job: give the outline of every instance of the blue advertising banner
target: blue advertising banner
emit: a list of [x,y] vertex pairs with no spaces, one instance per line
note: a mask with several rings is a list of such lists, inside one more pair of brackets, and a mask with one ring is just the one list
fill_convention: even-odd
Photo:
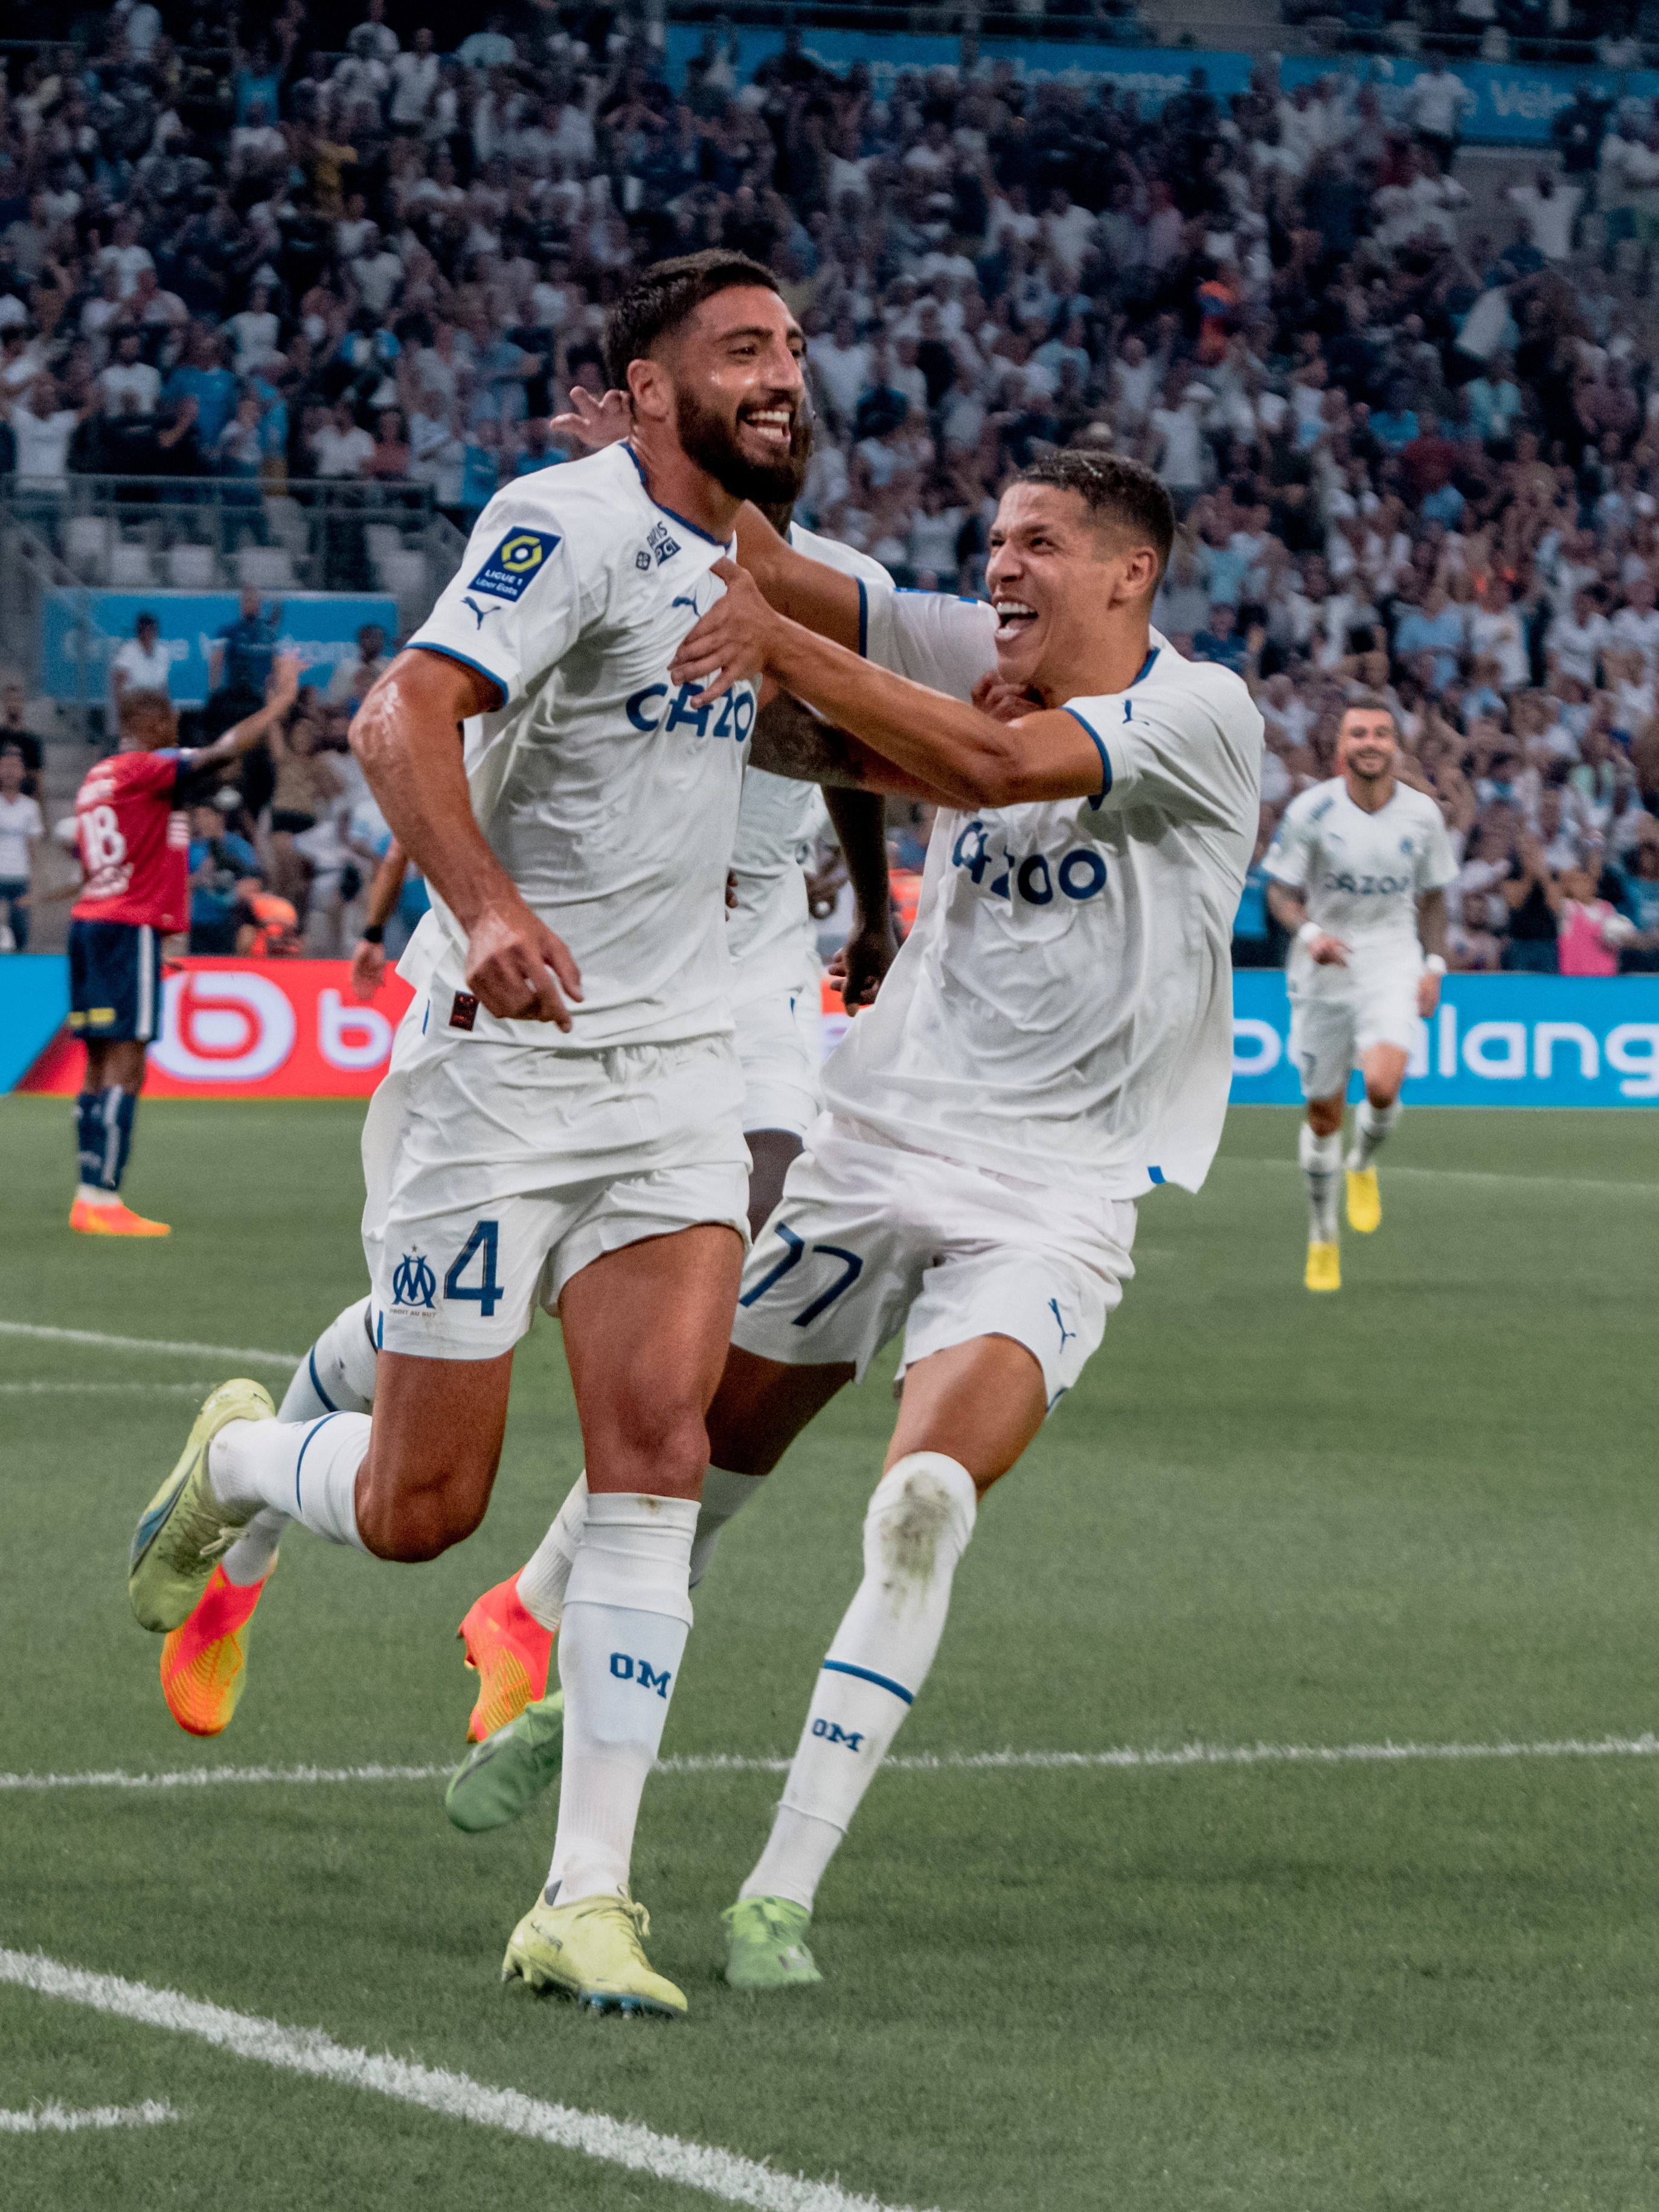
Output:
[[[1407,1101],[1423,1105],[1538,1107],[1659,1106],[1659,977],[1570,978],[1516,975],[1449,975],[1434,1021],[1421,1025],[1405,1087]],[[1291,1103],[1302,1097],[1289,1048],[1290,1010],[1284,975],[1277,971],[1246,971],[1235,974],[1232,1103]]]
[[[1255,57],[1244,52],[1124,47],[1080,42],[987,40],[980,47],[983,63],[1011,62],[1022,78],[1079,82],[1104,78],[1137,97],[1143,112],[1155,112],[1201,68],[1212,94],[1221,100],[1246,88]],[[1553,118],[1585,82],[1601,97],[1649,99],[1659,93],[1659,73],[1472,62],[1459,64],[1454,73],[1474,99],[1463,134],[1472,143],[1547,143]],[[859,61],[867,66],[878,92],[885,92],[899,73],[960,65],[961,40],[949,36],[822,29],[805,33],[804,51],[838,74]],[[1335,75],[1376,84],[1385,113],[1403,113],[1408,87],[1426,65],[1396,57],[1351,55],[1331,58],[1291,58],[1280,64],[1286,85]],[[670,80],[677,83],[709,33],[694,26],[670,25],[665,40]],[[782,47],[781,32],[746,27],[737,33],[739,78],[746,81],[760,61]]]
[[[108,663],[119,646],[132,636],[139,612],[153,613],[171,658],[169,694],[179,705],[200,705],[209,695],[210,657],[219,633],[239,615],[236,592],[94,590],[48,594],[43,611],[42,684],[47,694],[70,702],[82,696],[79,656],[82,608],[88,624],[84,696],[94,704],[106,699]],[[277,613],[280,650],[300,652],[307,664],[302,681],[325,684],[336,665],[354,659],[356,630],[368,624],[379,624],[390,643],[398,637],[398,603],[388,595],[297,592],[264,595],[267,611]]]
[[[1447,977],[1438,1016],[1422,1028],[1406,1086],[1407,1102],[1424,1105],[1535,1107],[1659,1107],[1659,976],[1600,980],[1513,975]],[[1300,1088],[1289,1051],[1289,1005],[1282,973],[1241,970],[1235,976],[1232,1103],[1291,1104],[1300,1101]],[[59,955],[0,957],[0,1092],[15,1088],[57,1034],[67,1009],[67,961]]]

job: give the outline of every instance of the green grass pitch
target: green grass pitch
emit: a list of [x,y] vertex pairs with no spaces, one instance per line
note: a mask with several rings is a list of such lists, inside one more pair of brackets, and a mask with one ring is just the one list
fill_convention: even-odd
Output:
[[[761,1842],[778,1782],[764,1772],[663,1774],[647,1790],[635,1867],[656,1960],[691,1996],[684,2027],[593,2020],[496,1982],[502,1943],[544,1869],[552,1812],[489,1838],[450,1832],[434,1783],[0,1792],[0,1941],[744,2154],[896,2204],[967,2212],[1613,2212],[1659,2206],[1659,1759],[1606,1756],[1141,1770],[891,1771],[879,1779],[819,1899],[821,1990],[768,2002],[723,1989],[717,1917]],[[901,1753],[1217,1745],[1493,1744],[1638,1736],[1659,1722],[1656,1118],[1625,1114],[1410,1113],[1382,1162],[1383,1230],[1346,1241],[1340,1297],[1306,1297],[1291,1115],[1238,1112],[1205,1194],[1160,1194],[1142,1208],[1137,1279],[1085,1379],[982,1515],[934,1675],[898,1743]],[[478,1536],[429,1568],[385,1569],[293,1534],[253,1635],[252,1680],[232,1734],[202,1746],[173,1730],[122,1587],[130,1528],[173,1454],[214,1363],[0,1335],[0,1767],[14,1773],[447,1759],[470,1701],[453,1632],[472,1595],[520,1563],[580,1462],[555,1328],[539,1324],[522,1354],[497,1497]],[[678,2212],[708,2197],[6,1986],[0,1989],[0,2109],[172,2100],[179,2122],[132,2133],[0,2136],[0,2203],[46,2209],[553,2207]],[[355,1109],[157,1103],[142,1115],[132,1201],[176,1224],[166,1244],[100,1244],[65,1232],[72,1143],[66,1103],[4,1103],[0,1319],[144,1337],[296,1349],[360,1287]],[[733,1531],[703,1589],[665,1751],[775,1754],[793,1747],[812,1672],[856,1578],[858,1529],[891,1413],[882,1380],[832,1407]]]

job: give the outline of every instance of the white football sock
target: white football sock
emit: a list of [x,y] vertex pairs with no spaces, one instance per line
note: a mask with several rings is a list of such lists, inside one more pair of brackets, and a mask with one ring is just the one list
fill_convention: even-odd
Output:
[[222,1559],[227,1581],[242,1589],[264,1580],[274,1566],[282,1534],[289,1524],[289,1516],[266,1506],[257,1512]]
[[1340,1131],[1321,1138],[1304,1120],[1300,1130],[1298,1156],[1307,1186],[1310,1202],[1310,1242],[1331,1243],[1338,1240],[1337,1201],[1338,1178],[1342,1164]]
[[345,1309],[320,1334],[296,1370],[278,1409],[278,1420],[288,1423],[308,1420],[333,1411],[368,1412],[374,1403],[376,1357],[368,1326],[371,1299],[367,1296]]
[[721,1532],[728,1522],[761,1492],[765,1478],[739,1474],[710,1466],[706,1471],[690,1564],[689,1586],[695,1589],[708,1571]]
[[1357,1170],[1367,1168],[1397,1122],[1401,1110],[1398,1099],[1386,1108],[1376,1108],[1369,1098],[1363,1098],[1357,1109],[1353,1142],[1346,1160],[1347,1168]]
[[[588,1493],[584,1473],[576,1482],[535,1553],[521,1571],[515,1587],[520,1601],[543,1627],[556,1632],[560,1625],[571,1567],[578,1547]],[[706,1473],[690,1562],[690,1587],[696,1588],[708,1571],[722,1528],[760,1490],[764,1480],[710,1467]]]
[[227,1508],[252,1516],[265,1506],[299,1522],[327,1540],[366,1550],[355,1518],[355,1482],[368,1448],[371,1424],[368,1414],[337,1412],[309,1423],[293,1425],[273,1420],[230,1422],[213,1440],[209,1451],[210,1475],[216,1495]]
[[627,1891],[634,1832],[645,1782],[657,1755],[692,1615],[688,1593],[689,1559],[698,1510],[693,1502],[635,1493],[589,1495],[557,1645],[560,1680],[565,1698],[563,1754],[556,1839],[546,1889],[548,1902],[561,1904]]
[[556,1632],[560,1626],[569,1577],[580,1543],[588,1496],[585,1471],[578,1478],[538,1547],[517,1578],[516,1589],[520,1603],[544,1629]]
[[871,1498],[864,1528],[864,1578],[836,1635],[820,1674],[769,1842],[739,1896],[781,1896],[811,1911],[819,1881],[930,1668],[945,1625],[954,1571],[975,1525],[977,1498],[973,1480],[958,1462],[940,1453],[907,1455],[885,1474]]

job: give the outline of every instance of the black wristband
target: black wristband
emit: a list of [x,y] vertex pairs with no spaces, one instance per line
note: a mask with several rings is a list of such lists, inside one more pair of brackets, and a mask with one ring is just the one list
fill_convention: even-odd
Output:
[[366,923],[361,932],[362,941],[378,946],[383,943],[385,932],[383,923]]

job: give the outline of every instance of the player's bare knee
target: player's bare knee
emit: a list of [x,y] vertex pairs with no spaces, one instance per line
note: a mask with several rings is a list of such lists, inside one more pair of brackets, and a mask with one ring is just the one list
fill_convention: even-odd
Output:
[[1375,1109],[1380,1112],[1388,1110],[1395,1103],[1400,1093],[1400,1084],[1371,1079],[1366,1082],[1365,1094],[1368,1103]]
[[379,1558],[403,1564],[419,1564],[433,1559],[473,1533],[483,1518],[489,1492],[489,1478],[480,1480],[477,1469],[463,1469],[416,1484],[378,1481],[371,1464],[366,1466],[356,1492],[356,1519],[366,1547]]
[[709,1440],[701,1410],[694,1402],[662,1401],[617,1408],[606,1434],[587,1437],[589,1487],[678,1498],[696,1498],[709,1460]]
[[1338,1133],[1341,1129],[1344,1117],[1345,1102],[1340,1098],[1334,1100],[1310,1102],[1307,1109],[1307,1121],[1316,1135],[1323,1138]]

